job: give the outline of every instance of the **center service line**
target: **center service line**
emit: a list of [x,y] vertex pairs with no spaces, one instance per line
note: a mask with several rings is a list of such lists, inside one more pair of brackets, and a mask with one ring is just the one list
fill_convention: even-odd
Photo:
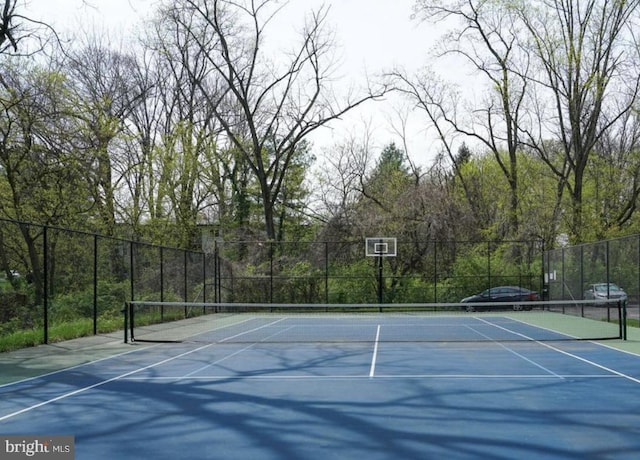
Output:
[[376,336],[374,344],[374,348],[371,365],[369,375],[370,378],[374,377],[377,357],[378,348],[380,331],[381,327],[382,326],[378,325],[377,328]]

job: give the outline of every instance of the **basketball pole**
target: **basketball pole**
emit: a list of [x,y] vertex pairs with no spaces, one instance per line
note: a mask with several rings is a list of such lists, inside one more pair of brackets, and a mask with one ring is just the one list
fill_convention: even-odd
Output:
[[[365,255],[368,257],[377,257],[377,296],[379,305],[384,303],[384,287],[383,264],[383,258],[392,256],[395,257],[397,252],[396,245],[396,238],[388,237],[369,237],[365,239]],[[382,311],[382,307],[380,307],[380,311]]]
[[[381,304],[383,303],[383,284],[384,280],[383,275],[383,259],[382,255],[377,256],[378,262],[378,303]],[[380,311],[382,311],[381,308]]]

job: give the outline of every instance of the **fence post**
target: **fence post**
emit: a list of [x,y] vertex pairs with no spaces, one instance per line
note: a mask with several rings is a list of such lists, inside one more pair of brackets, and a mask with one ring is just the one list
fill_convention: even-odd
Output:
[[269,303],[273,303],[274,299],[274,242],[270,240],[269,246],[270,268],[270,279],[269,277],[270,286]]
[[183,253],[184,254],[183,259],[183,284],[184,284],[183,288],[184,292],[183,296],[185,304],[184,309],[184,318],[187,318],[188,314],[188,308],[186,304],[189,300],[188,291],[188,273],[187,275],[188,267],[188,253],[185,249]]
[[49,294],[48,267],[49,263],[48,256],[48,226],[45,225],[43,228],[43,306],[44,310],[43,315],[43,327],[44,329],[43,334],[43,338],[44,344],[48,344],[48,307],[49,309],[48,300]]
[[438,302],[438,295],[437,291],[438,279],[438,271],[437,273],[438,262],[437,241],[433,239],[433,246],[434,262],[433,269],[434,267],[433,274],[434,272],[433,279],[433,300],[434,302]]
[[188,302],[189,301],[188,292],[188,277],[187,273],[188,269],[188,254],[186,250],[184,250],[183,255],[183,293],[184,291],[183,298],[184,302]]
[[164,249],[161,245],[159,248],[160,268],[160,301],[164,303]]
[[134,242],[130,240],[129,245],[129,262],[130,266],[129,268],[131,299],[129,300],[135,300],[134,283],[134,253],[133,255],[134,247]]
[[[208,253],[204,252],[201,254],[202,260],[202,295],[202,302],[205,303],[207,302],[207,285],[206,281],[207,277],[207,254]],[[204,314],[204,310],[203,308],[203,312]]]
[[585,246],[581,244],[580,249],[580,275],[579,279],[580,285],[580,297],[581,299],[584,295],[583,291],[584,291],[585,284],[584,267],[584,250]]
[[[565,300],[565,247],[561,248],[561,281],[562,279],[561,286],[561,300]],[[563,313],[564,311],[564,305],[563,307]]]
[[[541,246],[542,260],[540,278],[541,282],[541,290],[540,292],[542,300],[548,300],[549,295],[550,281],[550,254],[545,253],[545,243],[543,238],[540,241]],[[545,277],[545,273],[548,275]]]
[[214,261],[214,302],[216,303],[220,302],[221,297],[219,291],[219,271],[218,248],[218,240],[217,237],[214,241],[214,255],[213,253]]
[[610,285],[611,281],[610,276],[610,242],[608,239],[605,243],[605,265],[607,288],[607,298],[609,298],[610,292]]
[[94,233],[93,240],[94,238],[93,245],[93,310],[93,334],[97,336],[98,326],[97,328],[98,314],[98,235]]
[[325,303],[329,303],[329,253],[328,242],[324,242],[325,251],[325,275],[324,279],[325,283]]
[[489,240],[487,243],[487,266],[488,286],[489,288],[493,287],[491,279],[491,243]]

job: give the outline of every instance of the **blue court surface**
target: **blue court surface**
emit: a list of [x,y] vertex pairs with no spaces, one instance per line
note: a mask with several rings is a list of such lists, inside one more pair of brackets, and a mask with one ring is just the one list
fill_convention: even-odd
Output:
[[[0,386],[0,432],[4,435],[46,434],[75,436],[76,459],[412,459],[637,459],[640,454],[640,356],[591,341],[565,340],[491,340],[488,329],[481,330],[483,341],[424,341],[380,340],[386,328],[399,326],[379,321],[369,340],[239,342],[195,340],[184,343],[128,344],[126,351],[81,365]],[[479,321],[486,325],[501,318],[488,316]],[[501,322],[496,331],[502,333],[508,328]]]

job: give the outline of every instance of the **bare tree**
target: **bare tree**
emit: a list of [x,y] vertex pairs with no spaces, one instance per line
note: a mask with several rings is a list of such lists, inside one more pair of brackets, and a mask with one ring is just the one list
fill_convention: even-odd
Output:
[[[532,123],[525,131],[528,144],[537,151],[569,193],[571,199],[570,228],[574,238],[580,242],[583,229],[583,192],[586,171],[595,148],[618,122],[631,110],[636,100],[640,86],[640,73],[637,66],[637,46],[630,40],[632,24],[631,20],[637,12],[640,1],[572,0],[540,0],[521,4],[518,11],[522,23],[529,35],[530,48],[539,72],[528,79],[535,85],[535,92],[531,92]],[[565,161],[558,161],[557,150],[559,145]],[[550,136],[558,142],[548,142]]]
[[55,31],[46,23],[32,19],[21,14],[18,9],[18,0],[4,0],[0,5],[0,54],[15,54],[20,52],[20,46],[21,42],[26,42],[33,41],[39,45],[33,52],[42,50],[47,41],[47,35],[51,33],[56,36]]
[[5,0],[0,19],[0,52],[4,53],[7,49],[12,48],[16,53],[18,48],[18,39],[15,35],[16,29],[18,27],[13,24],[17,15],[15,11],[17,0]]
[[590,193],[588,202],[591,212],[594,217],[591,222],[596,238],[603,239],[610,236],[606,233],[613,229],[620,229],[629,223],[637,209],[640,192],[640,118],[637,109],[626,112],[610,130],[598,140],[595,150],[595,158],[590,163],[588,174],[593,185],[587,193]]
[[[179,244],[186,247],[193,244],[200,215],[216,193],[220,194],[222,172],[216,159],[218,128],[216,119],[203,91],[212,94],[216,92],[216,81],[204,50],[192,36],[188,29],[180,26],[180,21],[173,20],[167,21],[167,11],[160,11],[144,40],[149,62],[140,65],[139,78],[144,81],[143,73],[153,75],[153,86],[152,97],[132,113],[131,119],[141,141],[154,129],[157,136],[152,150],[140,143],[145,152],[140,160],[146,172],[148,214],[159,221],[169,216],[174,217]],[[152,107],[154,111],[153,126],[149,126],[149,111]]]
[[457,126],[462,126],[463,122],[458,118],[460,96],[454,87],[444,82],[431,72],[425,72],[410,76],[401,71],[395,71],[390,74],[396,82],[397,90],[404,94],[414,103],[416,108],[425,114],[430,125],[435,131],[435,136],[441,143],[440,158],[446,158],[453,168],[453,180],[458,182],[463,190],[464,196],[474,216],[478,222],[482,221],[482,208],[478,200],[473,183],[465,176],[463,168],[465,161],[461,158],[457,144],[458,138],[463,136]]
[[[508,3],[467,0],[455,0],[447,2],[428,0],[418,0],[415,7],[417,16],[436,23],[455,20],[460,27],[445,35],[438,50],[438,57],[450,55],[460,57],[488,82],[485,100],[470,107],[471,117],[455,118],[448,114],[445,107],[439,107],[443,121],[449,124],[456,132],[476,141],[492,153],[509,185],[510,194],[507,233],[513,236],[518,236],[519,223],[518,202],[519,188],[517,160],[521,148],[520,129],[524,98],[527,90],[528,56],[522,52],[519,25],[516,17]],[[408,91],[415,99],[417,86],[413,83],[413,89]]]
[[[318,195],[320,219],[326,221],[326,234],[323,239],[330,241],[350,234],[354,229],[358,229],[361,223],[353,214],[354,205],[361,196],[366,176],[373,167],[373,147],[371,141],[371,132],[366,128],[362,137],[356,137],[353,133],[347,138],[325,149],[323,162],[318,171],[315,181],[318,185],[316,193]],[[366,233],[366,231],[354,230],[360,233]]]
[[180,0],[170,9],[176,13],[172,19],[179,22],[204,51],[212,67],[224,85],[221,91],[205,91],[215,115],[223,129],[226,139],[246,160],[259,185],[261,206],[264,214],[265,236],[270,239],[277,238],[274,211],[298,145],[308,134],[331,121],[339,118],[364,102],[386,94],[386,86],[376,89],[368,88],[362,95],[349,97],[344,101],[336,101],[330,85],[334,64],[331,53],[333,46],[329,36],[324,30],[328,10],[323,8],[311,14],[301,34],[301,42],[290,51],[278,54],[284,60],[270,61],[266,53],[265,37],[274,17],[282,11],[283,6],[277,1]]
[[115,139],[123,131],[125,119],[142,98],[146,90],[137,85],[133,78],[136,66],[135,60],[131,55],[113,50],[102,44],[98,38],[94,38],[81,49],[71,51],[66,58],[66,68],[68,72],[71,92],[77,104],[76,118],[81,139],[76,148],[83,151],[89,159],[88,164],[87,178],[92,185],[90,192],[100,216],[104,232],[110,235],[114,233],[116,218],[115,190],[120,179],[114,176],[113,165],[114,159],[113,152]]
[[162,134],[159,126],[162,122],[163,116],[163,110],[161,94],[162,89],[160,85],[165,76],[155,66],[155,56],[151,53],[144,52],[137,56],[135,65],[132,69],[132,77],[137,93],[144,94],[139,103],[134,105],[127,118],[125,138],[121,164],[116,165],[122,178],[122,186],[128,199],[119,201],[119,211],[123,220],[131,224],[135,235],[142,235],[144,227],[143,223],[146,219],[155,217],[152,212],[155,207],[155,195],[157,175],[154,166],[154,159]]
[[[489,96],[482,105],[474,104],[467,112],[472,116],[460,117],[459,105],[442,98],[440,88],[431,83],[401,75],[402,88],[426,111],[439,133],[449,136],[445,147],[469,198],[469,186],[460,175],[450,145],[452,133],[443,128],[453,126],[453,133],[477,140],[492,153],[509,184],[511,197],[509,232],[516,232],[519,226],[517,210],[519,198],[518,155],[522,152],[539,156],[557,179],[553,215],[560,216],[567,203],[564,195],[570,196],[568,227],[573,237],[580,241],[583,228],[583,192],[586,172],[595,149],[624,119],[637,99],[640,80],[637,63],[637,48],[631,23],[637,16],[639,1],[571,0],[502,1],[488,2],[469,0],[416,0],[415,10],[418,17],[436,21],[460,19],[460,28],[444,36],[444,48],[438,56],[452,54],[464,58],[478,74],[487,78]],[[552,219],[556,226],[559,219]]]

